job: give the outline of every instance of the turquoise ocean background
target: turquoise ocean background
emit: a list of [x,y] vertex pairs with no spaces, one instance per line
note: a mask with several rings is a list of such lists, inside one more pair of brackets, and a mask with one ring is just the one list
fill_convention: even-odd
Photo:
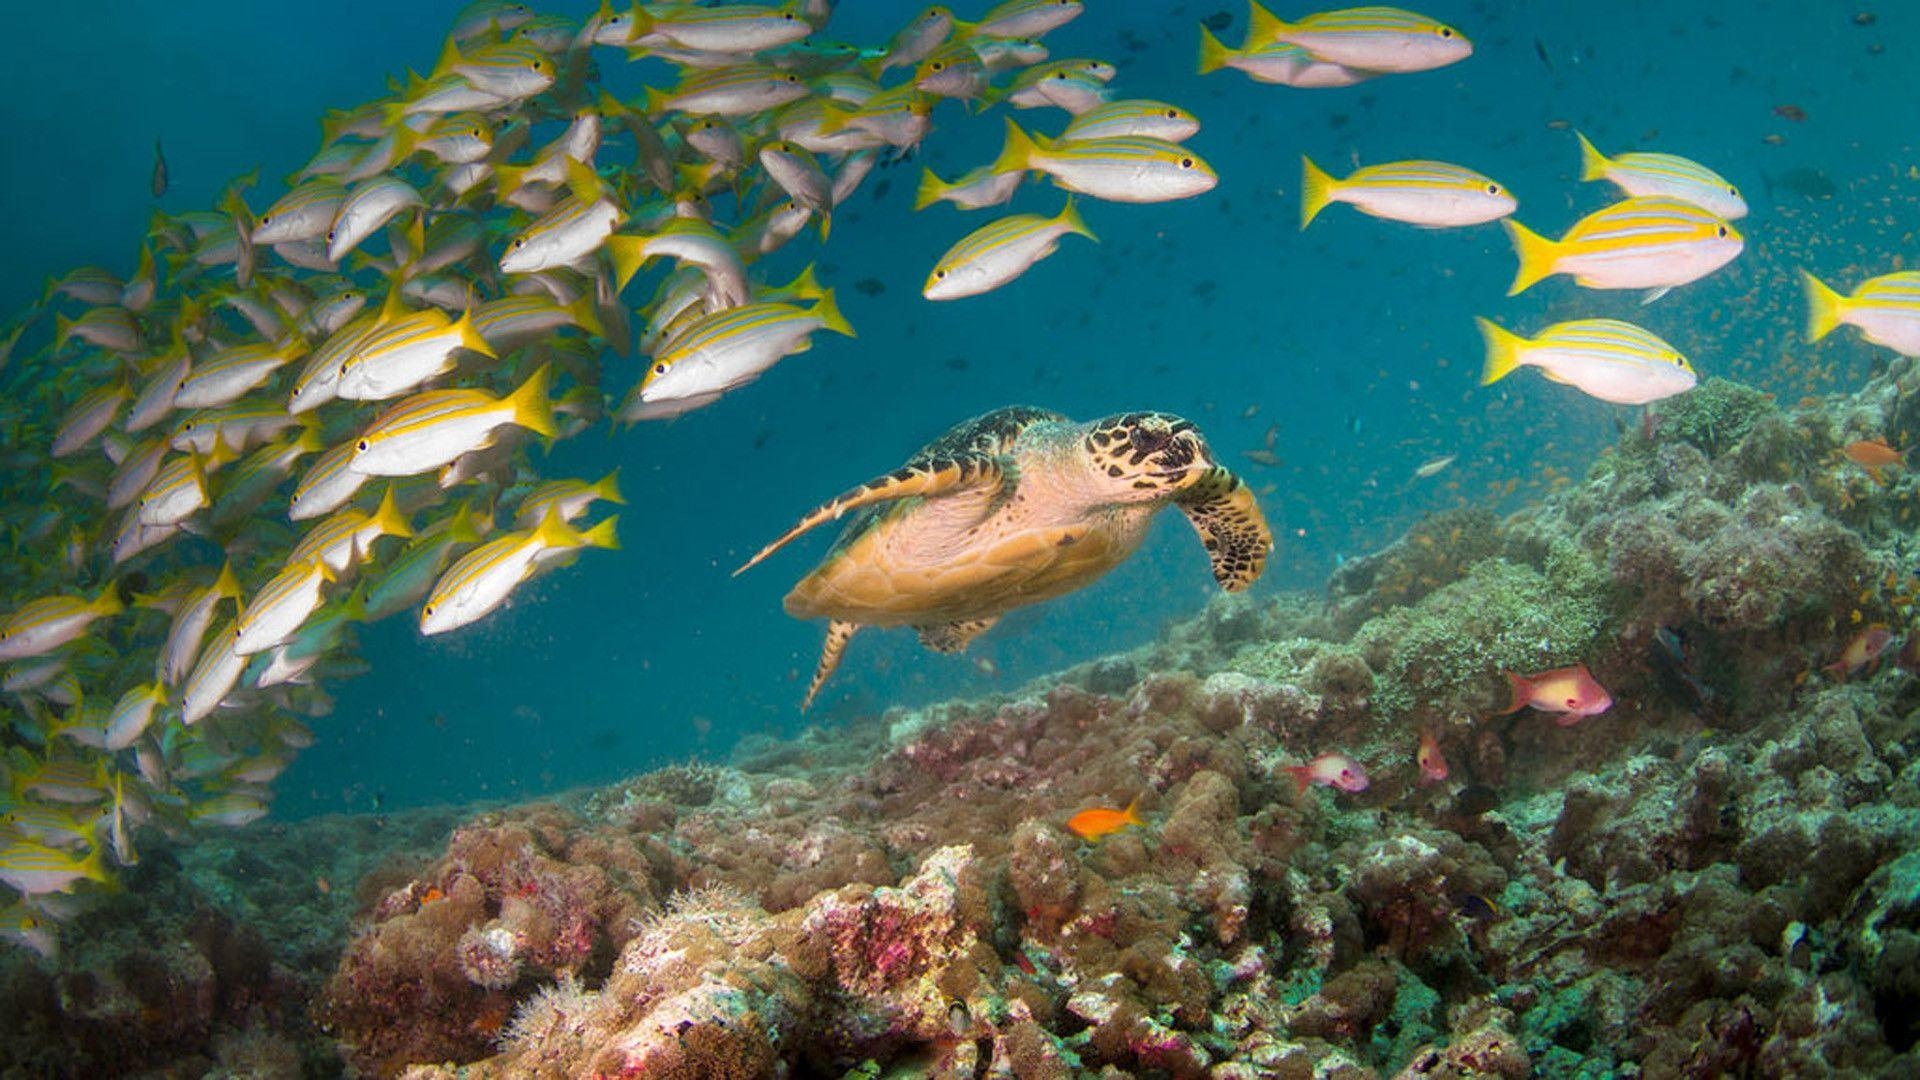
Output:
[[[1117,93],[1187,106],[1206,126],[1190,143],[1222,176],[1215,192],[1180,204],[1083,206],[1099,246],[1076,239],[1013,286],[977,299],[934,305],[918,295],[933,258],[984,218],[910,206],[921,166],[950,178],[997,154],[1002,122],[944,103],[920,157],[880,172],[837,214],[830,243],[796,242],[769,269],[777,280],[815,260],[860,336],[824,339],[747,388],[677,422],[581,436],[538,464],[547,476],[622,473],[621,550],[540,579],[482,624],[427,641],[401,616],[362,634],[372,673],[338,688],[338,708],[279,785],[279,816],[533,794],[616,777],[679,758],[721,755],[741,736],[1015,686],[1051,670],[1149,640],[1216,591],[1185,523],[1167,514],[1143,555],[1084,593],[1009,618],[960,658],[926,655],[907,632],[862,634],[811,716],[796,711],[823,629],[786,618],[779,598],[830,542],[826,529],[737,580],[730,570],[814,504],[897,463],[959,419],[1019,401],[1085,418],[1140,407],[1195,419],[1221,456],[1260,490],[1281,545],[1260,590],[1319,590],[1338,562],[1381,546],[1425,512],[1465,503],[1508,508],[1570,475],[1637,415],[1523,374],[1482,390],[1475,314],[1527,333],[1562,317],[1630,316],[1678,345],[1704,374],[1734,376],[1785,397],[1859,382],[1876,356],[1853,338],[1800,347],[1799,266],[1844,285],[1901,267],[1918,225],[1920,104],[1909,75],[1920,6],[1822,3],[1424,3],[1476,42],[1468,63],[1342,90],[1298,91],[1194,71],[1199,21],[1225,13],[1229,44],[1245,34],[1241,6],[1094,1],[1084,17],[1048,38],[1054,56],[1095,55],[1120,65]],[[317,147],[321,113],[381,95],[387,77],[431,66],[456,5],[341,0],[327,5],[228,3],[36,5],[9,14],[16,51],[0,70],[0,194],[10,251],[0,266],[0,309],[25,307],[49,276],[90,262],[129,272],[149,211],[154,139],[166,146],[169,211],[208,207],[231,177],[259,165],[258,211]],[[1426,233],[1334,207],[1303,234],[1297,227],[1301,153],[1342,175],[1358,164],[1425,156],[1474,167],[1509,186],[1529,227],[1552,235],[1612,199],[1609,186],[1579,183],[1575,127],[1606,151],[1661,149],[1705,161],[1740,185],[1750,204],[1746,253],[1729,268],[1643,309],[1636,296],[1581,292],[1561,278],[1506,300],[1514,257],[1497,226]],[[881,43],[912,9],[872,1],[842,3],[828,37]],[[1029,184],[1013,209],[1055,212],[1061,193]],[[624,94],[664,68],[608,69]],[[1420,463],[1451,453],[1459,460],[1434,478],[1412,478]],[[1021,122],[1054,134],[1060,114],[1021,113]],[[1270,438],[1277,466],[1247,459]]]

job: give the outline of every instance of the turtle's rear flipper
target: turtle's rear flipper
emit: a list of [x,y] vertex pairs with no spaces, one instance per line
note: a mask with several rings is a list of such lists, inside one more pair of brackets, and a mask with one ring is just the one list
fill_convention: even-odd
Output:
[[821,687],[837,668],[849,641],[859,628],[858,624],[840,620],[832,620],[829,624],[827,636],[813,677],[801,706],[802,713],[809,709]]
[[998,615],[988,618],[964,620],[949,623],[916,627],[920,640],[924,647],[936,653],[948,654],[964,651],[973,639],[993,626],[998,620]]
[[851,489],[807,514],[791,529],[766,547],[734,572],[735,577],[757,564],[794,539],[821,523],[839,518],[849,511],[870,504],[917,496],[942,495],[965,489],[999,487],[1006,479],[1010,464],[1003,458],[986,454],[965,454],[918,459],[893,472]]
[[1196,529],[1210,557],[1213,575],[1223,588],[1233,593],[1250,586],[1260,575],[1273,544],[1271,532],[1250,488],[1229,470],[1216,466],[1174,500]]

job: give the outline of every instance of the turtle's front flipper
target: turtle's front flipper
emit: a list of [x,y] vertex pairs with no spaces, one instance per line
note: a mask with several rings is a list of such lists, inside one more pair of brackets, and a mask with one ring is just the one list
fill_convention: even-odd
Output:
[[1005,480],[1009,466],[1004,458],[986,454],[965,454],[917,459],[893,472],[851,489],[807,514],[793,528],[770,544],[734,572],[735,577],[757,564],[791,541],[819,524],[842,517],[848,511],[875,503],[917,496],[934,496],[972,488],[999,487]]
[[838,667],[848,643],[860,626],[855,623],[833,619],[829,624],[827,636],[812,680],[801,705],[802,713],[808,710],[822,686]]
[[1211,560],[1213,575],[1223,588],[1233,593],[1249,587],[1260,575],[1273,544],[1271,532],[1250,488],[1229,470],[1214,466],[1195,484],[1179,494],[1175,501],[1196,529]]
[[920,640],[924,647],[937,653],[955,653],[964,651],[973,639],[992,627],[998,621],[998,616],[984,618],[964,620],[949,623],[917,627]]

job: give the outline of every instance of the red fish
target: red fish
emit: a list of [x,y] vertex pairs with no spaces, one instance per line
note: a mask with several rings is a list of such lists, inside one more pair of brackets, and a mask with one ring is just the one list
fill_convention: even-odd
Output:
[[1581,719],[1603,713],[1614,703],[1607,690],[1597,682],[1584,663],[1525,676],[1505,671],[1512,690],[1512,701],[1502,713],[1512,713],[1529,706],[1542,711],[1560,714],[1555,721],[1561,726],[1572,726]]
[[1137,815],[1137,798],[1123,810],[1101,807],[1081,811],[1067,821],[1067,828],[1085,840],[1094,841],[1132,825],[1145,825],[1145,821]]
[[1448,764],[1438,744],[1431,732],[1422,732],[1416,757],[1421,776],[1420,783],[1424,786],[1445,781],[1449,775]]
[[1283,767],[1294,779],[1297,787],[1296,794],[1302,794],[1313,784],[1332,787],[1349,793],[1363,791],[1370,785],[1365,771],[1359,764],[1344,754],[1329,752],[1318,755],[1305,765],[1287,766]]
[[1844,648],[1838,659],[1822,668],[1837,679],[1844,680],[1863,669],[1870,671],[1876,666],[1880,657],[1893,641],[1892,631],[1887,625],[1876,623],[1861,629]]

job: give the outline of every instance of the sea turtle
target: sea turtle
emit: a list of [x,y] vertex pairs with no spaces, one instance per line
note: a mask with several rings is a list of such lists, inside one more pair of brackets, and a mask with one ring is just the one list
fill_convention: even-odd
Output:
[[1229,592],[1244,589],[1259,576],[1272,545],[1270,530],[1247,484],[1214,461],[1203,436],[1185,419],[1157,412],[1125,413],[1082,424],[1041,408],[1012,405],[966,421],[935,440],[899,469],[853,488],[814,510],[735,572],[744,572],[808,530],[856,511],[826,558],[785,596],[785,611],[797,618],[829,618],[828,637],[802,708],[808,708],[859,626],[913,626],[926,647],[938,652],[959,652],[1007,611],[1067,593],[1093,582],[1136,550],[1154,514],[1170,503],[1179,507],[1200,534],[1217,580]]

